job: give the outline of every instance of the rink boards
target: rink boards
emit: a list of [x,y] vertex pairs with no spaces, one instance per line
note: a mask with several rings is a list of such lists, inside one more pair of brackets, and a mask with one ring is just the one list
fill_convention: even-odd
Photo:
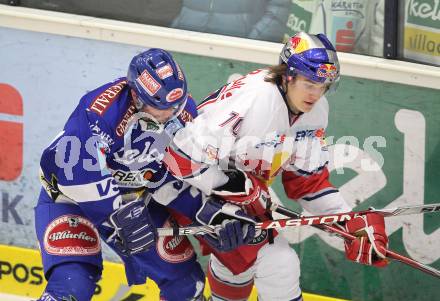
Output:
[[[0,245],[0,298],[2,293],[32,298],[38,298],[43,291],[46,283],[44,278],[40,255],[37,250]],[[102,278],[99,282],[92,301],[111,301],[128,300],[150,301],[159,300],[159,290],[156,284],[149,279],[144,285],[127,286],[123,264],[105,261]],[[304,301],[342,301],[342,299],[338,299],[304,293]],[[249,301],[257,301],[255,287]],[[208,284],[205,293],[205,297],[210,295]],[[1,301],[9,301],[3,299]]]
[[[32,10],[0,6],[0,94],[9,96],[0,102],[0,157],[2,164],[0,171],[0,244],[37,249],[33,212],[39,191],[38,170],[41,151],[59,131],[80,98],[85,92],[125,74],[128,63],[134,54],[148,47],[162,47],[173,51],[187,76],[191,93],[198,101],[227,81],[267,64],[276,63],[280,44],[208,35],[58,13],[38,13]],[[330,167],[332,182],[338,187],[349,204],[359,210],[373,206],[377,208],[436,203],[440,194],[440,132],[439,121],[440,111],[439,68],[342,53],[341,58],[342,78],[338,92],[329,97],[330,115],[327,141],[333,162]],[[325,233],[308,227],[286,232],[287,237],[298,254],[302,265],[301,285],[304,290],[316,294],[356,300],[433,300],[437,298],[438,280],[398,263],[391,263],[385,270],[362,266],[346,261],[341,242]],[[387,231],[390,236],[390,249],[440,269],[440,215],[392,217],[387,220]],[[18,284],[42,281],[41,270],[38,266],[38,257],[29,256],[27,280]],[[297,209],[295,203],[287,199],[280,182],[276,181],[272,187],[285,206]],[[110,269],[118,259],[105,248],[104,255]],[[20,292],[19,287],[3,283],[9,277],[5,276],[0,281],[0,290],[9,289]],[[19,265],[15,270],[24,279],[26,271]],[[14,249],[12,258],[27,258]],[[12,253],[0,252],[0,262]]]

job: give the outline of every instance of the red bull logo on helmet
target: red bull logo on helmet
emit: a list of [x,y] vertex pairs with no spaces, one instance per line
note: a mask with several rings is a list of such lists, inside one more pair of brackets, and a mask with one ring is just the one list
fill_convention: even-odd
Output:
[[306,39],[296,36],[292,37],[291,36],[290,42],[292,51],[297,54],[307,50],[311,48],[310,47],[309,43]]
[[335,79],[337,76],[337,69],[335,65],[331,64],[322,64],[318,67],[317,72],[317,76],[331,79]]

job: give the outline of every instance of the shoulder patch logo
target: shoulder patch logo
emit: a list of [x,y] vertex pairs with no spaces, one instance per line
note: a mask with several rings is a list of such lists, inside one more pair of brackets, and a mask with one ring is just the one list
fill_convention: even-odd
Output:
[[93,111],[99,115],[102,116],[111,104],[114,101],[125,86],[127,82],[125,81],[121,81],[116,84],[108,88],[103,92],[99,95],[96,98],[92,103],[89,108],[92,112]]
[[120,123],[118,124],[116,128],[116,132],[117,136],[122,137],[124,134],[125,129],[130,118],[136,111],[136,107],[134,105],[130,105],[124,115]]
[[184,110],[183,110],[179,116],[185,123],[191,122],[193,121],[193,117],[192,116],[188,111]]

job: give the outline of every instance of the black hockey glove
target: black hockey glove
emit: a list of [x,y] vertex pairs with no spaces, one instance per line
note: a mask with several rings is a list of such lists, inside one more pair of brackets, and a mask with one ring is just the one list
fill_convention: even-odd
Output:
[[121,252],[126,255],[130,255],[145,251],[146,251],[156,242],[157,236],[156,229],[153,224],[146,205],[143,201],[134,201],[120,207],[119,209],[112,213],[109,219],[110,224],[115,228],[114,232],[107,241],[113,242],[115,247]]
[[221,252],[225,252],[230,251],[236,248],[249,243],[255,236],[255,222],[253,218],[245,214],[241,208],[237,206],[224,201],[215,196],[210,196],[205,199],[203,204],[196,214],[196,218],[197,222],[203,225],[217,225],[216,234],[210,234],[204,236],[205,241],[212,247]]

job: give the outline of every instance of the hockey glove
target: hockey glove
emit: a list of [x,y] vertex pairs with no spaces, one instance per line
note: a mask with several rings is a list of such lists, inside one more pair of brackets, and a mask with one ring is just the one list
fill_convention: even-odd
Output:
[[157,236],[156,230],[151,220],[147,207],[143,201],[133,201],[121,207],[110,215],[109,220],[114,229],[114,232],[107,241],[113,241],[116,248],[125,255],[130,255],[145,251],[146,251],[155,243]]
[[214,196],[209,196],[204,202],[202,206],[196,213],[196,219],[199,224],[204,225],[216,225],[216,234],[210,234],[204,236],[205,241],[212,247],[221,252],[227,252],[246,244],[253,240],[255,233],[255,221],[250,217],[245,214],[241,208],[217,198]]
[[270,195],[267,186],[252,174],[238,170],[229,170],[224,173],[229,177],[229,181],[225,184],[214,189],[212,193],[219,196],[226,201],[240,206],[246,210],[246,213],[252,216],[258,216],[266,214],[266,207],[267,203],[270,199]]
[[388,245],[388,238],[385,229],[384,217],[378,214],[372,213],[366,215],[360,216],[346,222],[345,227],[346,231],[358,237],[357,239],[345,242],[345,251],[347,259],[363,264],[381,267],[387,266],[388,262],[386,259],[386,249]]

